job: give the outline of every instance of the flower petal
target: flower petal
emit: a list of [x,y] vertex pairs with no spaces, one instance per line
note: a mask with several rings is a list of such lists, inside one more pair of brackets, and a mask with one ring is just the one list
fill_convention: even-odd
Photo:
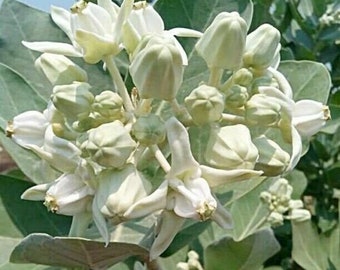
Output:
[[202,172],[202,176],[208,183],[210,187],[215,187],[228,183],[230,183],[238,181],[247,180],[253,177],[257,177],[263,174],[263,171],[260,171],[245,169],[225,170],[212,168],[207,166],[201,165],[200,168]]
[[127,210],[123,216],[124,218],[129,219],[142,217],[152,213],[158,210],[162,209],[166,207],[166,202],[168,190],[168,181],[163,181],[163,183],[152,193],[148,196],[138,201],[134,204]]
[[26,47],[32,50],[48,53],[61,54],[66,56],[77,57],[82,57],[82,53],[73,46],[69,44],[65,43],[53,42],[30,42],[22,41],[22,44]]
[[168,178],[177,178],[177,176],[186,172],[189,172],[193,170],[197,170],[199,165],[193,156],[190,147],[189,135],[186,129],[178,119],[172,116],[165,124],[167,132],[167,136],[170,147],[171,155],[171,168],[168,174]]
[[157,226],[156,230],[158,230],[155,240],[152,245],[150,251],[150,260],[156,259],[158,257],[166,250],[173,240],[177,233],[181,228],[185,220],[184,218],[177,216],[173,211],[169,211],[163,210],[159,223]]
[[88,63],[93,64],[97,63],[102,60],[104,56],[109,55],[114,55],[118,54],[120,50],[117,44],[111,39],[106,39],[105,37],[89,32],[81,30],[76,30],[76,40],[83,49],[84,51],[84,60]]
[[62,29],[71,41],[73,41],[73,35],[71,29],[70,23],[71,17],[71,13],[67,10],[59,7],[53,6],[51,6],[51,15],[52,19],[58,26],[58,27]]
[[44,143],[44,138],[46,129],[48,125],[48,121],[43,113],[36,111],[27,111],[14,117],[12,121],[9,125],[7,129],[8,136],[10,136],[16,143],[25,148],[29,148],[31,145],[35,145],[39,147],[42,147]]
[[185,28],[173,28],[167,31],[172,35],[180,37],[186,37],[199,38],[204,34],[201,32],[196,30]]
[[47,191],[51,185],[51,183],[45,183],[47,184],[42,184],[36,185],[26,190],[25,191],[21,196],[21,199],[27,200],[38,201],[43,201],[45,197]]

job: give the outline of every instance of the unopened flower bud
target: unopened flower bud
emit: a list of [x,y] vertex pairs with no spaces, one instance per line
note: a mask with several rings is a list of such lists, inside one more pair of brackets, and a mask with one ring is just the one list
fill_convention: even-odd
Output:
[[217,121],[221,118],[224,108],[224,96],[214,87],[209,86],[205,85],[201,85],[192,91],[189,96],[185,97],[185,104],[193,120],[196,124],[200,125],[212,122]]
[[109,167],[119,168],[124,165],[137,145],[133,139],[120,121],[116,120],[116,121],[109,123],[103,124],[96,128],[92,129],[88,131],[88,140],[83,143],[81,147],[84,151],[88,153],[95,162],[102,166]]
[[49,123],[48,122],[45,115],[43,113],[36,111],[26,111],[14,117],[13,120],[8,123],[6,130],[6,136],[12,138],[16,143],[25,148],[29,147],[29,145],[35,145],[40,147],[43,146],[46,129]]
[[51,96],[52,101],[55,107],[59,110],[68,118],[72,120],[84,118],[90,113],[91,109],[91,104],[93,103],[94,97],[90,90],[91,86],[87,83],[83,82],[75,82],[69,85],[58,85],[54,87],[53,92]]
[[263,135],[259,137],[254,139],[253,142],[256,146],[259,152],[259,158],[256,163],[255,169],[263,171],[265,176],[275,176],[280,174],[284,172],[288,165],[290,161],[290,155],[281,148],[278,144],[271,140]]
[[243,62],[246,67],[251,67],[255,69],[265,69],[272,65],[273,63],[279,55],[280,47],[281,49],[280,40],[280,32],[274,27],[268,24],[262,24],[255,30],[247,36],[246,43],[245,51],[243,57]]
[[109,218],[114,225],[125,220],[123,216],[129,207],[139,200],[147,196],[151,189],[150,183],[145,179],[141,173],[137,171],[133,165],[129,164],[121,170],[105,170],[100,175],[100,181],[96,199],[103,202],[103,204],[99,206],[101,212],[105,217]]
[[159,41],[155,42],[149,41],[145,48],[139,51],[134,58],[130,66],[130,71],[133,81],[139,92],[141,98],[146,99],[153,98],[170,101],[174,99],[181,84],[183,79],[183,66],[181,53],[175,45],[168,42],[170,40],[163,38],[162,43],[159,37],[155,37]]
[[312,100],[301,100],[296,102],[294,107],[293,114],[293,118],[292,122],[298,131],[300,135],[308,137],[312,136],[316,133],[325,125],[326,121],[330,119],[330,111],[328,106],[324,105],[320,102]]
[[271,212],[267,219],[267,222],[269,222],[271,226],[275,226],[274,227],[282,225],[284,220],[284,216],[280,213],[273,211],[275,212]]
[[239,85],[247,87],[248,86],[252,83],[253,79],[253,74],[249,70],[245,68],[242,68],[238,70],[232,75],[232,79],[234,83]]
[[289,219],[294,221],[297,222],[301,222],[306,221],[311,219],[311,214],[308,210],[304,209],[294,209],[290,212]]
[[241,107],[247,102],[249,95],[246,87],[245,87],[238,85],[233,85],[228,91],[225,95],[225,102],[227,107],[237,108]]
[[139,142],[144,145],[149,145],[158,144],[164,141],[166,133],[164,123],[160,118],[159,116],[153,114],[149,114],[149,115],[139,117],[132,127],[132,133]]
[[252,142],[249,130],[246,126],[239,124],[240,125],[227,126],[214,130],[212,130],[209,138],[206,151],[205,156],[206,161],[211,165],[217,168],[226,169],[253,169],[256,161],[258,157],[258,151],[256,147]]
[[98,95],[95,96],[94,101],[92,105],[93,111],[97,112],[102,116],[106,118],[115,119],[120,119],[122,116],[123,106],[123,102],[122,98],[116,93],[108,90],[102,92]]
[[268,126],[272,126],[277,124],[280,119],[280,112],[281,106],[272,99],[267,96],[263,94],[256,94],[249,99],[245,105],[245,116],[247,123],[254,125]]
[[222,12],[216,16],[212,23],[205,31],[203,35],[197,43],[196,45],[196,49],[201,57],[205,60],[209,68],[215,67],[216,68],[221,68],[233,70],[239,68],[242,62],[242,57],[245,45],[247,29],[247,25],[244,19],[236,12]]
[[47,53],[43,53],[35,62],[35,67],[43,72],[43,73],[51,83],[53,85],[65,85],[70,84],[75,81],[83,82],[87,82],[87,75],[86,71],[81,68],[66,57],[62,55],[53,54]]
[[276,196],[281,198],[281,201],[285,201],[289,202],[293,190],[292,186],[290,186],[287,180],[283,178],[280,178],[271,185],[268,190],[270,193],[276,195]]

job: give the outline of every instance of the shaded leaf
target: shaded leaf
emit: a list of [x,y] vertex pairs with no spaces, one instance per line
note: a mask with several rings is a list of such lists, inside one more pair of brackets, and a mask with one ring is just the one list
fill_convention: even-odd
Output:
[[269,227],[269,225],[266,221],[269,211],[267,206],[261,202],[260,197],[261,192],[269,187],[271,181],[266,181],[258,185],[253,189],[237,200],[232,204],[230,211],[233,218],[234,225],[233,232],[233,238],[237,241],[239,241],[254,233],[259,230]]
[[137,245],[117,242],[111,243],[106,247],[104,243],[78,238],[70,238],[56,237],[54,238],[46,234],[31,234],[22,241],[13,251],[9,260],[14,263],[32,263],[68,267],[81,267],[85,269],[103,269],[122,261],[131,256],[140,256],[147,260],[148,252],[149,251]]
[[266,260],[280,250],[280,246],[271,230],[267,229],[258,232],[250,236],[239,242],[234,241],[231,237],[226,237],[206,248],[204,256],[206,270],[226,270],[224,269],[233,270],[258,270]]
[[32,184],[18,179],[0,175],[0,197],[1,203],[0,208],[2,215],[0,231],[0,235],[4,236],[17,237],[25,236],[34,232],[45,232],[54,235],[67,235],[71,221],[71,217],[64,216],[53,214],[47,211],[46,207],[41,202],[33,201],[28,201],[20,199],[21,194],[28,188],[32,186]]

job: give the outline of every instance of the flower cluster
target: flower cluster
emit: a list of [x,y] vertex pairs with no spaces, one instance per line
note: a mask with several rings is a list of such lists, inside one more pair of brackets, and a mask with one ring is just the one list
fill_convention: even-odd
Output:
[[[17,116],[8,124],[7,133],[17,144],[34,152],[50,166],[60,172],[60,177],[53,182],[35,186],[24,192],[21,198],[31,200],[43,200],[49,211],[74,217],[71,233],[78,235],[93,221],[107,244],[111,240],[107,222],[115,224],[153,214],[158,216],[154,239],[149,256],[154,259],[166,250],[186,219],[201,221],[212,220],[223,228],[232,228],[232,217],[218,200],[212,189],[231,182],[246,180],[256,177],[280,177],[293,169],[302,155],[302,140],[307,139],[320,130],[329,116],[328,108],[319,102],[311,100],[294,101],[292,90],[288,81],[277,69],[280,59],[280,32],[272,26],[265,23],[247,35],[249,24],[236,12],[221,12],[204,32],[183,28],[165,30],[163,21],[153,7],[145,2],[134,3],[130,0],[124,0],[120,8],[109,0],[98,0],[98,5],[81,0],[68,11],[61,8],[52,7],[51,14],[53,20],[68,36],[71,43],[39,42],[22,42],[27,48],[44,53],[36,60],[36,65],[53,85],[50,101],[44,112],[28,111]],[[183,82],[184,70],[189,63],[185,51],[174,36],[197,38],[196,51],[206,62],[210,75],[209,80],[197,85],[180,105],[176,98]],[[112,89],[102,89],[101,93],[94,95],[85,71],[65,56],[81,57],[89,64],[103,62],[113,81]],[[288,183],[278,180],[269,191],[261,196],[270,206],[273,216],[292,209],[292,219],[296,208],[290,204],[290,190]],[[201,161],[197,161],[188,130],[194,126],[203,126],[210,131]],[[129,55],[129,72],[135,87],[131,93],[126,88],[115,62],[115,57],[123,51]],[[163,180],[158,187],[148,175],[144,174],[141,167],[150,160],[150,155],[163,171]],[[171,113],[162,113],[163,104],[170,104]]]
[[[301,209],[303,206],[303,202],[300,200],[292,200],[291,197],[293,190],[292,186],[290,186],[287,180],[283,178],[280,178],[269,187],[268,191],[263,191],[260,196],[263,202],[268,205],[270,213],[267,219],[268,222],[274,226],[281,225],[283,224],[284,219],[294,220],[298,222],[310,219],[311,215],[309,211],[305,209]],[[289,213],[286,215],[284,214]]]

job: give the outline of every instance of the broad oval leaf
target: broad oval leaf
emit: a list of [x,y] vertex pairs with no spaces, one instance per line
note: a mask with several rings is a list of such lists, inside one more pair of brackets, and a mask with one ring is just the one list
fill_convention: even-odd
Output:
[[69,267],[81,267],[87,269],[106,269],[111,266],[126,259],[131,256],[138,256],[142,258],[142,260],[148,260],[148,251],[142,247],[134,244],[114,242],[105,247],[104,243],[81,238],[51,237],[50,235],[37,233],[38,234],[32,234],[25,238],[13,251],[10,258],[10,262],[17,263],[32,263],[56,266]]
[[264,262],[280,250],[280,246],[274,236],[272,230],[268,229],[257,232],[250,236],[239,242],[234,241],[231,237],[226,237],[215,243],[210,245],[205,249],[204,258],[206,270],[250,270],[259,269]]
[[329,93],[331,85],[331,79],[328,71],[324,65],[320,63],[309,61],[282,61],[279,67],[279,71],[283,73],[289,82],[292,88],[293,92],[293,99],[296,101],[304,99],[310,99],[318,101],[324,104],[328,103],[327,102]]

